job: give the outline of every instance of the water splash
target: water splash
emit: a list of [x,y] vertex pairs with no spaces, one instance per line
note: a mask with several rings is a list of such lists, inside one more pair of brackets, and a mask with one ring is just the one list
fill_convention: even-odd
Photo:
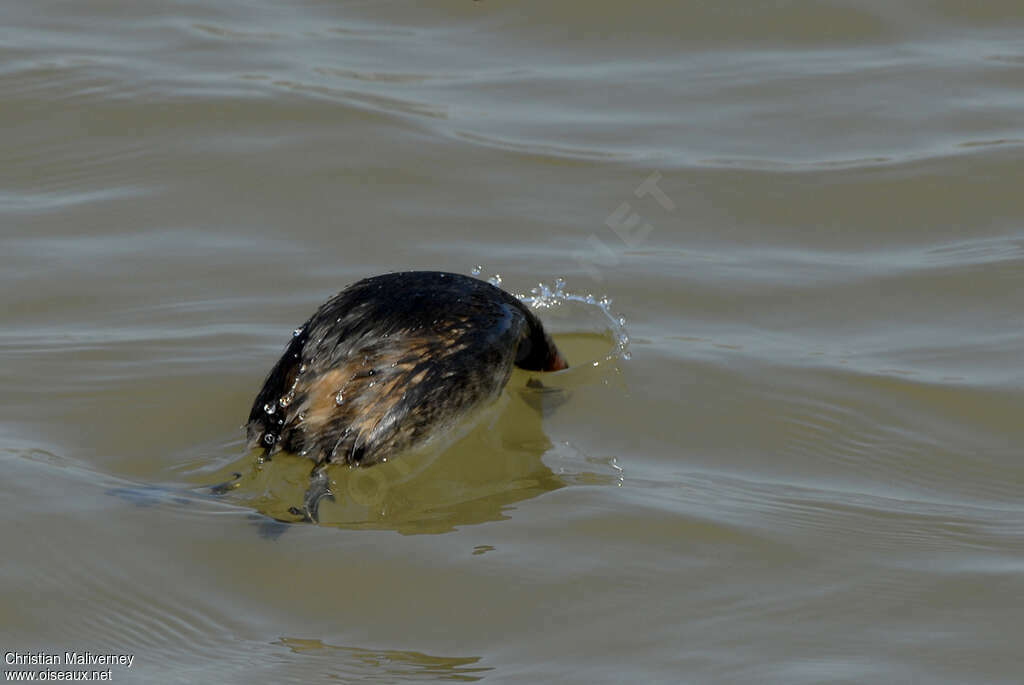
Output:
[[[578,293],[567,290],[565,278],[556,277],[551,285],[540,281],[528,294],[512,292],[513,295],[535,310],[550,309],[572,301],[599,309],[608,322],[610,331],[615,342],[615,348],[605,359],[610,359],[616,356],[627,361],[632,357],[629,350],[630,340],[626,326],[626,318],[615,313],[612,308],[613,300],[607,295],[596,296],[592,293]],[[502,281],[500,274],[495,273],[486,280],[497,287],[501,287]],[[485,270],[482,265],[474,265],[470,271],[473,276],[481,277]],[[593,366],[598,366],[601,362],[595,361]]]
[[529,295],[515,294],[518,298],[534,309],[545,309],[555,307],[567,302],[575,302],[597,307],[608,321],[615,343],[615,354],[626,361],[632,357],[629,348],[630,339],[626,327],[625,316],[617,315],[612,308],[613,299],[605,294],[597,297],[591,293],[575,293],[567,290],[565,280],[557,277],[552,285],[541,282],[531,289]]

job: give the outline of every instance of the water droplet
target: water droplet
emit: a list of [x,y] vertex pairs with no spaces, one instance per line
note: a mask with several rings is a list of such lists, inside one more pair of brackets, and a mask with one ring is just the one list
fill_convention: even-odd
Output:
[[344,398],[343,393],[342,391],[338,391],[335,397],[335,401],[336,405],[341,406],[344,402]]
[[303,363],[299,366],[298,373],[300,374],[305,373],[308,368],[307,364]]
[[502,279],[501,275],[496,273],[492,277],[488,279],[488,283],[496,287],[500,287],[502,283]]
[[269,415],[274,414],[276,410],[275,404],[271,403],[266,403],[263,408],[265,413]]
[[273,445],[276,439],[274,435],[268,433],[264,435],[263,440],[267,445]]
[[280,398],[279,398],[278,402],[279,406],[283,408],[289,406],[294,399],[294,395],[290,392]]
[[626,322],[626,321],[625,317],[619,317],[618,322],[620,326],[625,326]]
[[482,272],[483,268],[482,265],[475,265],[471,270],[471,274],[474,276],[479,276]]
[[301,335],[303,332],[304,328],[303,327],[299,327],[293,330],[293,337],[297,337]]

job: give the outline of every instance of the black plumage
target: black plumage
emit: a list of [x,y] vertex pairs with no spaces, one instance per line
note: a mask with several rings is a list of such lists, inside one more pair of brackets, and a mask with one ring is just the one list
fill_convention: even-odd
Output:
[[513,365],[530,370],[558,370],[568,366],[536,317],[521,301],[489,283],[459,274],[423,271],[386,274],[356,282],[322,305],[296,332],[253,403],[247,427],[250,446],[270,455],[282,450],[310,457],[318,466],[332,462],[364,466],[378,463],[443,431],[475,408],[495,399],[507,382]]

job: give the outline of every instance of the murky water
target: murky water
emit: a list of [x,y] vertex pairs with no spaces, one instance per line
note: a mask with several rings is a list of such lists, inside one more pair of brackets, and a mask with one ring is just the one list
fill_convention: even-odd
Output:
[[[6,653],[134,654],[132,667],[110,666],[113,683],[490,680],[497,682],[1020,682],[1024,586],[1024,40],[1024,5],[1018,2],[581,3],[172,1],[163,3],[9,2],[0,7],[0,379],[0,461],[4,468],[0,646]],[[243,451],[241,425],[264,376],[297,325],[344,284],[381,271],[420,268],[470,272],[477,265],[519,294],[560,277],[581,300],[541,310],[574,366],[534,387],[518,372],[500,402],[438,447],[370,470],[334,473],[339,495],[320,526],[271,524],[301,491],[308,464],[283,458],[261,468]],[[629,359],[615,351],[618,331],[596,304],[604,294],[627,323]],[[238,473],[238,487],[219,499],[203,489]]]

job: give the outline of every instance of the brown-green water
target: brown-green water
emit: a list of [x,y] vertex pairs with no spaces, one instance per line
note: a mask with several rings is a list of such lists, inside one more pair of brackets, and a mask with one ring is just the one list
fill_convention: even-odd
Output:
[[[0,634],[1,652],[134,654],[133,667],[112,666],[112,683],[386,682],[483,679],[494,682],[1020,683],[1024,665],[1024,195],[1024,6],[1019,2],[811,0],[778,3],[388,2],[11,2],[0,5],[0,458],[4,470]],[[551,320],[574,368],[552,380],[559,400],[541,414],[518,372],[500,403],[440,448],[365,471],[333,473],[339,494],[320,525],[274,526],[256,512],[280,514],[301,494],[305,463],[280,459],[258,471],[239,431],[253,396],[296,325],[346,283],[381,271],[420,268],[468,272],[478,263],[517,293],[563,276],[570,291],[610,296],[628,323],[631,359],[603,358],[614,342],[598,316]],[[202,492],[242,470],[241,487],[218,499]]]

